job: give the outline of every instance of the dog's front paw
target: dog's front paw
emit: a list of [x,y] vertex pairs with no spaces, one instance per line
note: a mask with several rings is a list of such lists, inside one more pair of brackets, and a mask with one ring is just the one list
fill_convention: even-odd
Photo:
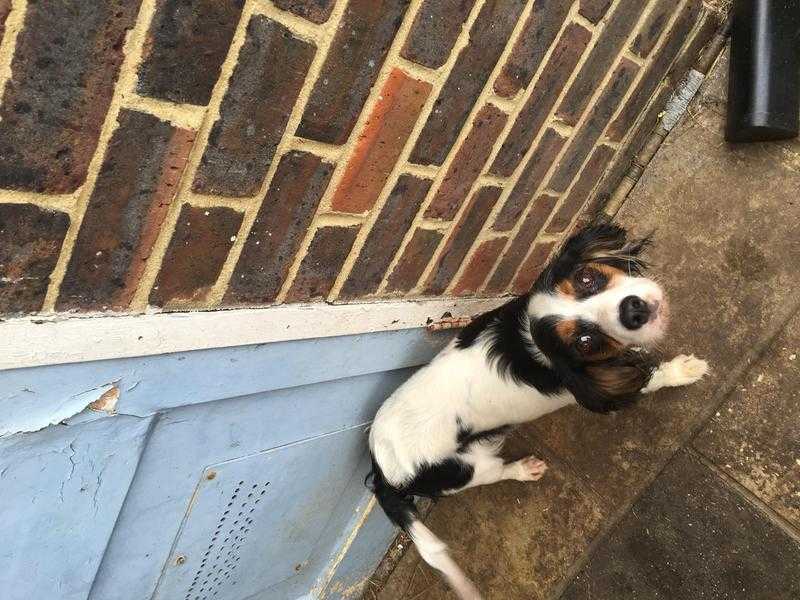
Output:
[[691,384],[696,382],[703,378],[709,371],[709,366],[707,361],[698,358],[693,355],[679,355],[672,359],[668,364],[668,368],[665,373],[666,377],[666,385],[671,386],[682,386]]
[[529,456],[515,462],[514,465],[516,468],[516,474],[514,478],[520,481],[535,481],[541,478],[548,468],[545,462],[534,456]]

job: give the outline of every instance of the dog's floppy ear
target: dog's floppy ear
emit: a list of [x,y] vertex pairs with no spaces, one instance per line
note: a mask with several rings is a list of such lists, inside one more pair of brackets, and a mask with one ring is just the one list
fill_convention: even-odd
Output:
[[554,362],[554,366],[565,386],[573,395],[579,404],[594,412],[605,413],[621,409],[633,403],[639,398],[641,390],[646,386],[655,367],[655,361],[647,354],[643,352],[627,351],[621,356],[585,366],[575,366]]
[[552,288],[557,282],[566,278],[580,265],[591,262],[607,264],[633,275],[640,275],[647,265],[640,256],[651,243],[651,235],[638,239],[628,240],[626,230],[618,225],[606,222],[602,222],[585,227],[578,231],[567,240],[555,257],[541,274],[535,285],[535,289],[542,291]]

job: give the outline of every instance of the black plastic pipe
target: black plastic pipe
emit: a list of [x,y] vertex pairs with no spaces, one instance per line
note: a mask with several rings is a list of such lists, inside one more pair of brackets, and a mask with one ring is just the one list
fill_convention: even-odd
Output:
[[726,139],[733,142],[767,141],[792,138],[798,135],[800,111],[800,0],[734,0],[730,63]]

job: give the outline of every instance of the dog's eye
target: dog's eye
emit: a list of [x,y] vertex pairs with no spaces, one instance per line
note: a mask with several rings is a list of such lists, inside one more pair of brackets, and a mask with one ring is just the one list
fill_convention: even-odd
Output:
[[594,336],[587,334],[579,335],[575,342],[579,351],[584,354],[588,354],[594,352],[598,349],[598,340]]
[[581,290],[588,292],[596,291],[599,281],[596,273],[591,269],[587,268],[583,268],[576,273],[574,278],[577,285]]

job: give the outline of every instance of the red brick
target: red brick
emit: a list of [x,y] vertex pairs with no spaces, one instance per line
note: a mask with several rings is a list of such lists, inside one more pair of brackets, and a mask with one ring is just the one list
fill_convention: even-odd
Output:
[[241,15],[244,0],[196,0],[189,2],[182,0],[158,0],[156,11],[145,45],[143,61],[139,70],[138,90],[141,94],[175,102],[205,105],[209,100]]
[[524,212],[562,148],[566,140],[553,130],[548,128],[527,163],[518,181],[495,219],[493,229],[497,231],[507,231],[513,229],[520,215]]
[[386,292],[402,292],[406,293],[413,289],[422,275],[443,238],[443,234],[437,231],[417,228],[409,241],[387,281]]
[[212,128],[193,186],[197,192],[237,197],[252,196],[258,192],[277,148],[315,52],[314,45],[297,38],[284,26],[261,15],[255,15],[248,24],[246,40],[239,54],[239,59],[220,109],[220,116]]
[[318,24],[326,22],[330,16],[334,5],[334,0],[273,0],[273,3],[279,8],[293,13],[308,20]]
[[597,24],[607,12],[613,0],[580,0],[580,4],[579,13],[593,23]]
[[443,293],[455,275],[485,223],[503,189],[495,187],[483,187],[475,192],[471,198],[468,206],[459,220],[455,225],[437,262],[426,283],[425,290],[427,294],[438,295]]
[[545,123],[563,88],[591,39],[591,34],[584,28],[576,24],[569,24],[560,38],[527,101],[517,117],[490,170],[494,174],[502,176],[510,176],[518,165]]
[[0,204],[0,314],[37,312],[41,309],[50,281],[50,275],[56,264],[69,224],[69,217],[64,213],[49,211],[30,204]]
[[643,58],[647,57],[655,46],[668,22],[677,9],[681,0],[658,0],[631,43],[630,48],[633,53]]
[[606,85],[592,110],[591,114],[573,137],[568,149],[564,152],[556,170],[547,185],[551,189],[560,192],[565,191],[599,138],[611,117],[620,105],[625,94],[637,74],[639,66],[624,57],[613,73],[611,78]]
[[700,9],[700,0],[688,4],[681,13],[671,29],[667,34],[665,43],[660,47],[644,75],[639,81],[617,117],[610,125],[607,135],[612,141],[621,141],[653,96],[657,88],[666,75],[670,66],[679,53],[690,31],[697,21]]
[[668,76],[669,82],[676,86],[686,74],[695,64],[705,46],[721,26],[720,14],[703,9],[700,19],[700,23],[678,58],[670,69]]
[[566,94],[557,111],[558,118],[568,125],[575,125],[579,121],[593,94],[622,50],[627,38],[632,31],[641,15],[644,4],[641,0],[620,0],[616,5],[613,13],[603,29],[601,34]]
[[485,241],[479,246],[471,258],[469,263],[462,274],[453,290],[453,294],[461,296],[474,294],[478,291],[494,265],[500,253],[505,246],[507,238],[503,237]]
[[282,157],[271,183],[246,240],[225,296],[226,304],[251,304],[268,303],[274,301],[281,288],[332,175],[333,165],[324,162],[317,156],[304,152],[292,151]]
[[341,144],[346,141],[355,125],[380,70],[393,39],[401,23],[408,5],[408,0],[349,0],[347,6],[319,76],[316,82],[297,131],[299,136],[333,144]]
[[0,43],[2,40],[4,35],[5,29],[5,22],[7,17],[11,10],[11,0],[0,0]]
[[387,199],[360,252],[357,260],[344,285],[340,294],[341,298],[352,298],[367,295],[376,292],[392,260],[400,246],[430,187],[432,181],[407,175],[402,175]]
[[201,208],[185,205],[181,209],[177,225],[162,263],[161,269],[150,295],[150,303],[156,306],[181,308],[202,305],[219,275],[241,225],[243,214],[232,209],[219,207],[213,208]]
[[286,298],[286,302],[296,302],[323,298],[328,295],[351,249],[359,230],[359,226],[338,227],[334,226],[328,226],[317,229],[308,251],[302,261],[298,272]]
[[337,211],[360,213],[371,209],[384,186],[413,128],[431,89],[431,84],[410,77],[400,69],[393,69],[381,92],[381,98],[376,104],[361,132],[357,143],[332,200],[332,208]]
[[0,112],[0,187],[50,193],[67,193],[76,190],[85,180],[89,163],[94,153],[110,102],[123,56],[122,50],[127,32],[133,26],[141,0],[108,0],[104,2],[93,0],[41,0],[28,3],[23,28],[17,39],[11,77],[6,85]]
[[574,0],[553,0],[544,2],[540,1],[534,2],[533,9],[503,69],[494,84],[494,88],[498,95],[505,97],[512,97],[522,89],[527,87],[561,28]]
[[532,207],[516,236],[515,236],[486,287],[487,291],[495,293],[503,291],[507,289],[517,271],[558,200],[558,197],[547,194],[543,194],[534,201]]
[[415,18],[410,32],[400,53],[402,57],[430,68],[439,68],[446,62],[460,32],[462,27],[475,3],[475,0],[425,0]]
[[477,113],[470,132],[458,150],[437,192],[425,213],[425,217],[449,220],[454,218],[475,181],[479,176],[496,140],[506,123],[507,115],[491,104],[487,104]]
[[566,230],[575,216],[588,200],[592,190],[600,179],[615,153],[615,149],[602,145],[596,148],[567,197],[546,228],[547,233],[560,233]]
[[150,115],[124,110],[119,115],[119,125],[111,139],[83,219],[60,292],[58,309],[127,309],[137,288],[148,257],[173,198],[193,141],[194,134],[174,127]]
[[541,273],[546,265],[546,262],[556,242],[548,242],[546,243],[537,243],[526,260],[520,268],[518,274],[511,287],[512,293],[520,295],[529,292],[535,281]]
[[462,49],[435,103],[434,107],[410,157],[411,162],[422,164],[442,164],[466,121],[470,112],[496,64],[525,5],[525,0],[487,0],[470,30],[468,45]]

